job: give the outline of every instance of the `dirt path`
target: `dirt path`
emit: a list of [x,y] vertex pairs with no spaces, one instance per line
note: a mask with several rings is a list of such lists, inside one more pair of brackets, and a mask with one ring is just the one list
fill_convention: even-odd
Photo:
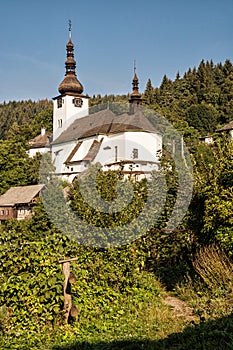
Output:
[[176,317],[180,317],[184,319],[186,320],[184,321],[198,321],[198,317],[194,315],[193,310],[191,307],[187,306],[187,304],[183,301],[176,297],[172,296],[168,296],[164,298],[164,303],[172,308],[173,311],[176,316]]

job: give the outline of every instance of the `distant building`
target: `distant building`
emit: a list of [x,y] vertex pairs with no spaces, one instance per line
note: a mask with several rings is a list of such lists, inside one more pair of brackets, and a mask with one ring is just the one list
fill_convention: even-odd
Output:
[[28,153],[29,157],[33,157],[38,153],[42,154],[45,153],[50,152],[50,139],[53,133],[47,132],[45,128],[41,128],[41,134],[30,140],[29,139],[29,144],[30,148],[27,153]]
[[21,220],[32,217],[32,210],[40,193],[44,186],[45,185],[39,184],[41,185],[20,186],[16,187],[12,187],[2,195],[0,197],[0,222],[4,220],[13,219]]
[[204,143],[207,144],[213,144],[214,142],[213,137],[209,135],[205,136],[199,137],[199,140]]
[[159,158],[162,148],[162,136],[144,115],[142,107],[142,100],[141,95],[138,90],[138,79],[135,70],[133,81],[133,90],[129,100],[130,105],[129,112],[118,115],[107,109],[89,115],[88,97],[83,94],[84,88],[77,78],[75,70],[76,68],[76,62],[74,59],[74,46],[71,40],[71,33],[68,42],[66,46],[67,58],[65,63],[66,69],[65,77],[58,88],[60,94],[53,99],[54,103],[53,114],[53,140],[51,143],[51,154],[56,174],[72,183],[73,179],[86,170],[91,163],[100,163],[104,170],[116,170],[121,168],[125,174],[134,174],[136,179],[140,179],[149,176],[152,170],[157,170],[159,165]]
[[226,135],[230,138],[228,139],[233,140],[233,121],[230,122],[220,129],[217,131],[220,132],[226,133]]

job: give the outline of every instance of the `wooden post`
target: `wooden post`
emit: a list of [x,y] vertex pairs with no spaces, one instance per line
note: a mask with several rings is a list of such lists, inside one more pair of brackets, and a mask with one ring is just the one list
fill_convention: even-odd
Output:
[[63,293],[64,291],[64,318],[66,323],[68,323],[69,315],[73,316],[71,317],[76,317],[78,313],[78,307],[74,305],[72,306],[71,288],[71,284],[75,282],[76,278],[75,274],[71,273],[70,272],[70,262],[78,260],[78,258],[71,258],[69,259],[59,260],[59,263],[62,264],[62,270],[65,277],[64,284]]

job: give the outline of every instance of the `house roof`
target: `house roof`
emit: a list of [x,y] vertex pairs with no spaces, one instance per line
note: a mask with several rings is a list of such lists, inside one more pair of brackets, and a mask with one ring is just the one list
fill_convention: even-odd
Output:
[[38,184],[40,185],[20,186],[16,187],[12,187],[2,195],[0,197],[0,206],[12,206],[18,204],[26,204],[31,202],[38,194],[42,189],[45,186],[42,184]]
[[30,140],[29,141],[30,148],[39,148],[44,147],[49,143],[49,139],[52,134],[53,133],[48,132],[44,132],[46,133],[42,135],[41,134]]
[[96,135],[107,134],[112,134],[124,132],[129,131],[143,131],[155,133],[159,132],[144,115],[141,109],[137,109],[134,114],[125,113],[120,115],[115,115],[111,110],[107,109],[89,115],[85,117],[76,120],[60,135],[51,143],[57,144],[71,141],[77,139],[81,139],[89,137]]
[[230,122],[220,129],[217,131],[221,132],[224,131],[233,130],[233,121]]

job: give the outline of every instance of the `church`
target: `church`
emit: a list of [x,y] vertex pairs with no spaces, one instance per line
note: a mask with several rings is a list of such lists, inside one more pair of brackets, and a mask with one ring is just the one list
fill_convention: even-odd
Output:
[[65,77],[58,87],[59,95],[53,98],[53,136],[50,145],[50,151],[56,174],[62,178],[71,182],[78,176],[88,169],[88,166],[93,163],[100,163],[104,171],[122,169],[126,177],[132,174],[137,181],[150,175],[152,170],[157,170],[159,165],[159,155],[162,149],[162,136],[144,115],[142,104],[142,98],[138,88],[138,79],[134,68],[133,87],[126,110],[122,113],[117,113],[109,106],[98,111],[92,111],[89,107],[89,97],[83,93],[84,89],[77,77],[76,72],[76,62],[74,56],[74,46],[71,37],[71,29],[69,29],[69,38],[66,46]]

